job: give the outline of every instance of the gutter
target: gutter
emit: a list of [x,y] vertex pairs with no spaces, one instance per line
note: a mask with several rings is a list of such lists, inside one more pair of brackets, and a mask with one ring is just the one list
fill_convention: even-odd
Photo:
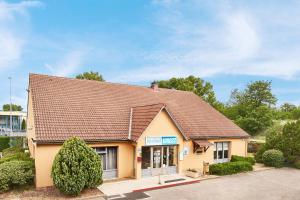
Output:
[[[99,142],[105,143],[120,142],[131,142],[130,140],[126,139],[110,140],[97,139],[93,140],[86,140],[82,139],[88,144]],[[68,139],[64,140],[50,140],[46,141],[44,140],[40,140],[32,139],[32,141],[38,145],[41,144],[62,144]]]

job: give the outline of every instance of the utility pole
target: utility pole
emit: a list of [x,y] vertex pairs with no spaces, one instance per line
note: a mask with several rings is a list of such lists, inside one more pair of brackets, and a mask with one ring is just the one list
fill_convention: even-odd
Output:
[[10,132],[12,136],[12,130],[13,132],[12,127],[13,127],[12,124],[12,106],[11,91],[11,83],[12,77],[8,77],[8,78],[10,81]]

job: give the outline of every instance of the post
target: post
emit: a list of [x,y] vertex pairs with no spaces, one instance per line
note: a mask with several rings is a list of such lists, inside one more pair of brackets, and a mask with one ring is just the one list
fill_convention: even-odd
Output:
[[12,123],[12,106],[11,91],[11,79],[13,78],[9,77],[8,78],[10,81],[10,132],[12,136],[12,126],[13,128]]

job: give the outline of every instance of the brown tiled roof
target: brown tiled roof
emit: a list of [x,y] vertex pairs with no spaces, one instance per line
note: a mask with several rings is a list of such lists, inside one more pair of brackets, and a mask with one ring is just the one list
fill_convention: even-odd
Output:
[[[133,121],[140,121],[136,124],[132,123],[132,137],[136,137],[148,122],[158,108],[160,104],[166,105],[167,110],[171,112],[173,119],[181,129],[184,135],[192,139],[236,137],[248,137],[248,134],[197,96],[190,92],[159,88],[158,91],[145,87],[94,81],[73,79],[43,75],[30,74],[29,87],[32,98],[34,114],[36,136],[36,140],[42,142],[60,142],[72,136],[78,136],[88,141],[109,140],[128,140],[130,123],[131,108],[133,108]],[[148,114],[141,106],[156,104]],[[138,116],[145,116],[144,121],[138,118]]]

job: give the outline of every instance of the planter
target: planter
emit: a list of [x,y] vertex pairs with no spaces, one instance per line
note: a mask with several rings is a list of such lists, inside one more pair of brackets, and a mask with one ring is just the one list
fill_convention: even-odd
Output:
[[187,176],[192,178],[196,178],[200,177],[200,173],[197,171],[191,171],[187,170],[185,174]]

